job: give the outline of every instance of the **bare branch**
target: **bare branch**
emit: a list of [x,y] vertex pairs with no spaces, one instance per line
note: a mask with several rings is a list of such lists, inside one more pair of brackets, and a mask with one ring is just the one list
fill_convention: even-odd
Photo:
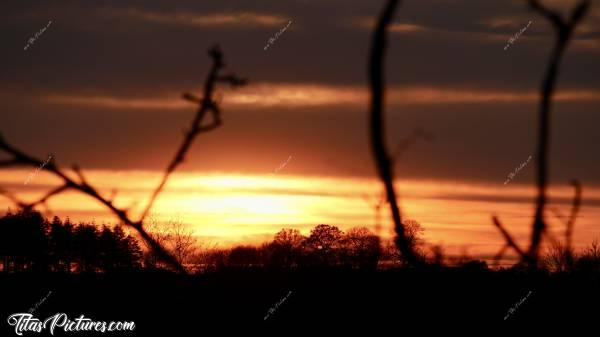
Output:
[[501,233],[504,237],[507,245],[512,248],[523,258],[527,257],[526,256],[525,252],[516,244],[512,237],[506,230],[500,222],[498,218],[496,216],[492,216],[492,219],[495,226],[499,229]]
[[554,213],[555,217],[561,221],[566,227],[568,223],[568,220],[565,220],[565,217],[560,211],[557,207],[552,207],[551,209]]
[[216,79],[220,82],[228,83],[233,87],[238,87],[243,86],[247,84],[247,80],[245,79],[238,78],[236,75],[232,74],[227,74],[229,75],[220,76]]
[[396,245],[406,260],[409,265],[418,266],[423,264],[408,242],[407,235],[401,220],[401,216],[393,183],[394,179],[391,160],[389,156],[384,142],[385,136],[383,117],[384,103],[384,84],[383,71],[384,55],[387,47],[386,36],[388,27],[391,22],[394,12],[398,5],[399,0],[389,0],[385,6],[378,20],[373,36],[371,50],[369,58],[369,74],[371,94],[370,135],[372,149],[378,173],[384,185],[386,194],[390,207],[395,227],[396,235]]
[[189,93],[184,93],[182,96],[183,99],[194,103],[201,104],[202,100],[194,95]]
[[[116,207],[109,201],[100,196],[95,189],[88,185],[80,171],[78,174],[82,182],[78,183],[74,181],[69,177],[53,163],[50,163],[44,167],[48,171],[61,178],[64,182],[64,184],[52,190],[40,199],[31,203],[26,203],[20,200],[13,194],[1,188],[0,193],[8,198],[19,207],[26,210],[32,209],[40,204],[45,204],[48,199],[70,188],[77,190],[95,199],[105,206],[120,219],[123,224],[134,228],[163,261],[176,270],[185,274],[185,269],[177,263],[176,259],[169,254],[164,248],[152,241],[152,238],[147,235],[139,222],[134,222],[128,218],[126,211]],[[0,137],[0,148],[12,156],[21,163],[25,165],[40,166],[42,161],[27,155],[9,144]],[[78,167],[74,167],[75,171],[79,171]]]
[[81,183],[84,185],[90,186],[89,185],[78,165],[73,165],[72,168],[73,170],[79,178]]
[[[39,205],[47,206],[47,200],[69,189],[73,189],[89,196],[101,203],[117,216],[123,225],[131,227],[136,230],[139,235],[154,252],[156,256],[170,267],[181,273],[186,273],[186,271],[176,258],[172,255],[159,243],[154,240],[143,228],[143,220],[146,214],[151,208],[154,201],[164,186],[168,177],[182,161],[193,140],[199,133],[210,131],[221,125],[220,111],[217,105],[211,98],[214,88],[217,81],[228,82],[234,86],[238,86],[246,82],[230,75],[220,79],[217,72],[223,67],[222,56],[217,46],[208,51],[214,62],[205,84],[204,94],[205,98],[201,100],[190,94],[183,94],[184,99],[197,103],[199,107],[191,128],[187,133],[183,143],[177,152],[174,159],[168,166],[162,181],[152,195],[149,203],[139,221],[132,221],[127,214],[127,210],[116,207],[113,202],[116,191],[115,189],[108,199],[101,196],[97,190],[88,183],[79,167],[74,165],[73,170],[79,178],[79,182],[74,181],[53,162],[44,162],[27,154],[12,146],[0,135],[0,150],[12,156],[12,159],[0,162],[0,167],[13,165],[44,166],[44,169],[63,180],[63,184],[46,193],[42,198],[30,203],[23,202],[10,192],[0,188],[0,194],[8,198],[19,207],[25,209],[32,209]],[[212,112],[213,122],[207,125],[201,125],[207,112]]]
[[502,246],[502,247],[499,251],[494,257],[493,260],[494,260],[494,264],[496,267],[498,266],[500,261],[504,256],[505,252],[511,247],[507,244],[506,244]]
[[61,193],[67,189],[71,187],[71,186],[67,184],[64,184],[52,190],[47,193],[40,199],[34,202],[30,203],[30,208],[32,208],[39,204],[45,204],[48,199],[57,194]]
[[546,223],[544,219],[544,212],[547,201],[547,196],[546,192],[548,184],[548,158],[550,142],[551,102],[555,88],[559,69],[559,65],[572,33],[579,22],[583,18],[589,7],[589,0],[582,0],[573,11],[570,20],[566,22],[555,12],[543,6],[536,0],[529,0],[530,7],[548,19],[557,32],[556,41],[545,76],[540,89],[541,97],[539,112],[540,117],[538,130],[537,169],[537,186],[538,194],[536,200],[536,207],[530,245],[528,255],[533,267],[537,267],[537,260],[542,237],[546,227]]
[[560,244],[559,240],[557,240],[550,230],[551,229],[547,228],[546,229],[544,233],[544,234],[546,237],[551,243],[552,244]]
[[581,205],[582,195],[582,188],[580,182],[577,180],[572,180],[571,183],[575,190],[575,194],[573,200],[571,212],[567,224],[566,232],[565,234],[567,242],[567,247],[570,248],[574,224],[579,210]]
[[419,128],[415,130],[414,129],[413,133],[398,142],[396,149],[393,153],[391,160],[392,160],[392,166],[396,164],[403,154],[411,147],[420,139],[427,141],[431,141],[434,137],[423,130],[423,129]]
[[114,198],[115,199],[118,192],[118,190],[116,189],[112,189],[110,194],[107,200],[109,200],[111,203],[114,202]]
[[[217,105],[214,103],[213,96],[217,82],[227,82],[234,86],[240,86],[246,84],[246,81],[240,79],[233,75],[223,76],[219,75],[219,71],[225,66],[222,59],[222,53],[217,45],[209,50],[209,54],[213,60],[213,64],[205,82],[203,99],[200,99],[193,95],[188,93],[183,95],[184,99],[199,105],[198,109],[190,129],[185,135],[182,143],[176,152],[174,157],[167,167],[163,176],[159,184],[152,194],[147,205],[142,213],[140,217],[140,222],[144,220],[147,215],[150,211],[158,195],[164,187],[171,173],[185,160],[185,156],[194,140],[197,135],[203,132],[207,132],[215,129],[221,125],[220,112]],[[207,113],[212,111],[213,123],[202,127],[202,123]]]
[[9,191],[2,188],[0,188],[0,195],[2,195],[4,196],[16,205],[21,208],[26,208],[27,206],[27,204],[18,199],[14,194]]
[[561,29],[565,28],[564,25],[563,19],[556,13],[544,7],[536,0],[530,0],[529,3],[531,8],[537,11],[542,15],[546,17],[553,25],[555,27],[559,27],[557,28]]

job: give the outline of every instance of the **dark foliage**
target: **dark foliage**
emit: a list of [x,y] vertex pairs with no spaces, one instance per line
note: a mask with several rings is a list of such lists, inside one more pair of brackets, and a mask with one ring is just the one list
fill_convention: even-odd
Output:
[[142,252],[136,239],[126,234],[120,226],[109,227],[103,224],[101,231],[97,225],[81,223],[74,226],[67,217],[63,223],[58,217],[54,217],[51,223],[42,217],[37,211],[21,211],[15,214],[9,213],[0,219],[0,256],[3,272],[37,271],[74,272],[102,272],[132,270],[141,268]]
[[197,259],[197,263],[202,266],[201,270],[210,271],[229,269],[257,267],[264,267],[270,269],[298,269],[331,268],[368,269],[373,270],[377,268],[382,254],[380,239],[366,228],[362,227],[349,229],[346,234],[335,226],[321,224],[312,229],[310,236],[305,237],[296,229],[283,229],[276,234],[273,241],[264,244],[260,247],[238,246],[229,250],[219,249],[214,249],[200,254]]

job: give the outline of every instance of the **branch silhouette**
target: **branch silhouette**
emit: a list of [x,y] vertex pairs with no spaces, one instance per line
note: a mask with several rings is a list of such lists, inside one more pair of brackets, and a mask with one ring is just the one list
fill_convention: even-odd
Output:
[[[422,139],[428,142],[433,140],[434,136],[428,133],[421,128],[417,128],[409,135],[401,139],[396,146],[396,149],[390,157],[390,165],[393,171],[402,157],[410,148],[416,144],[419,139]],[[375,214],[375,230],[377,235],[379,235],[381,230],[381,209],[387,200],[385,191],[381,191],[380,195],[372,197],[365,193],[361,194],[362,198],[371,206],[374,208]]]
[[571,252],[572,246],[572,237],[574,225],[575,221],[581,205],[582,193],[582,189],[581,185],[579,181],[574,179],[571,182],[575,190],[575,197],[574,195],[570,216],[568,222],[567,222],[565,234],[566,240],[567,249]]
[[[225,67],[222,54],[218,46],[214,46],[208,51],[213,62],[212,67],[205,81],[204,90],[204,97],[200,99],[188,93],[184,94],[183,98],[198,104],[199,108],[193,120],[191,128],[186,134],[184,139],[177,151],[174,158],[167,167],[160,183],[154,191],[147,205],[138,220],[133,220],[128,214],[128,209],[116,207],[113,201],[116,191],[113,190],[110,196],[105,199],[93,186],[88,183],[79,167],[75,165],[71,168],[79,180],[70,178],[66,172],[52,161],[43,168],[63,180],[63,184],[47,192],[43,197],[32,202],[25,202],[19,199],[12,193],[0,187],[0,194],[6,197],[19,207],[26,210],[30,210],[41,204],[45,204],[50,198],[68,190],[76,190],[93,198],[110,210],[125,225],[133,228],[162,262],[174,270],[181,273],[186,273],[185,269],[172,254],[167,251],[162,245],[152,238],[144,228],[143,222],[146,216],[151,209],[155,200],[163,189],[169,176],[184,159],[193,141],[200,133],[210,131],[221,125],[221,113],[217,104],[213,99],[214,90],[218,83],[228,83],[234,87],[245,85],[247,81],[232,75],[221,75],[220,71]],[[0,162],[0,167],[25,166],[40,166],[42,161],[22,151],[11,145],[0,134],[0,150],[12,156],[12,159]],[[212,123],[203,126],[204,118],[209,112],[212,113]]]
[[418,266],[423,264],[408,242],[405,228],[401,220],[401,215],[397,200],[397,195],[393,186],[394,177],[392,166],[392,161],[388,153],[384,142],[385,138],[385,134],[383,122],[384,98],[384,85],[383,66],[385,53],[387,45],[386,38],[387,30],[395,10],[398,6],[399,0],[389,0],[385,6],[379,18],[373,35],[368,67],[371,95],[370,136],[372,149],[378,173],[384,185],[385,191],[390,207],[394,223],[396,235],[396,245],[409,265]]
[[[539,112],[537,162],[537,174],[536,181],[537,189],[536,206],[529,248],[527,252],[517,250],[518,246],[509,244],[514,249],[521,255],[523,262],[529,263],[534,269],[537,265],[542,236],[547,227],[544,215],[547,202],[548,170],[548,158],[550,143],[551,119],[551,109],[552,99],[555,89],[561,60],[576,27],[588,11],[590,4],[590,0],[582,0],[572,11],[570,18],[566,21],[557,13],[540,4],[538,0],[528,0],[529,6],[543,16],[552,24],[556,34],[556,40],[540,90],[541,100],[539,107]],[[498,219],[493,217],[494,224],[499,228],[507,241],[510,237]]]
[[[161,181],[153,193],[149,201],[140,218],[140,222],[144,220],[167,181],[171,173],[185,160],[185,156],[195,138],[201,133],[210,131],[220,126],[222,122],[220,109],[213,97],[214,90],[217,83],[229,83],[233,88],[245,85],[248,81],[239,78],[232,74],[223,76],[218,73],[225,67],[221,52],[217,45],[208,51],[213,60],[213,64],[205,82],[203,99],[198,98],[189,93],[183,93],[183,99],[200,105],[191,126],[190,130],[187,131],[183,141],[172,160],[167,167]],[[212,112],[212,123],[207,125],[201,126],[204,118],[208,112]]]
[[575,221],[581,205],[582,193],[582,188],[580,182],[576,179],[571,180],[571,184],[574,188],[575,192],[572,203],[571,210],[568,220],[566,221],[563,220],[564,218],[561,213],[556,207],[552,209],[560,220],[564,222],[565,226],[565,249],[568,267],[573,268],[573,255],[572,238]]

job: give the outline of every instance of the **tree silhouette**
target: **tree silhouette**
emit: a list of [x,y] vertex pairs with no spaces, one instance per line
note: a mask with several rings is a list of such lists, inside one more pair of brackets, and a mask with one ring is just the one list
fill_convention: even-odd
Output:
[[271,266],[289,268],[299,265],[301,259],[303,244],[306,239],[297,229],[281,229],[275,236],[273,241],[269,244],[263,247],[264,257],[266,265]]
[[3,267],[6,272],[13,271],[17,272],[24,271],[43,271],[48,269],[48,241],[46,236],[48,225],[39,212],[23,211],[13,214],[10,212],[0,219],[0,255],[2,255]]
[[338,228],[334,226],[324,224],[320,224],[311,230],[310,235],[304,242],[304,246],[308,249],[307,253],[316,258],[315,262],[319,265],[329,266],[334,264],[337,258],[336,254],[338,249],[341,248],[342,239],[345,234]]
[[259,266],[261,263],[259,250],[255,247],[247,246],[239,246],[232,249],[228,257],[228,265],[232,267],[244,267]]
[[75,256],[77,257],[78,272],[93,272],[98,271],[97,267],[100,261],[98,253],[100,250],[100,245],[98,241],[99,233],[95,226],[86,224],[80,224],[74,228],[74,235],[73,239]]
[[[424,241],[422,235],[424,231],[419,221],[408,219],[403,220],[403,225],[406,231],[406,237],[407,243],[410,248],[416,255],[420,261],[426,261],[426,255],[423,249]],[[409,266],[410,264],[396,245],[390,245],[386,243],[384,247],[385,260],[398,261],[402,265]],[[434,254],[434,258],[432,262],[436,265],[435,251]],[[441,265],[441,261],[436,262],[440,262],[437,266]]]
[[[151,216],[149,221],[148,232],[152,238],[172,254],[181,265],[187,264],[193,255],[196,249],[197,241],[192,229],[185,225],[181,219],[177,218],[170,219],[164,223],[158,222],[155,218]],[[154,252],[150,250],[146,257],[146,262],[153,266],[157,266],[158,258]]]
[[420,247],[424,242],[423,237],[424,229],[418,221],[410,219],[402,220],[406,231],[407,244],[413,251],[419,255],[421,255],[420,251]]
[[64,223],[56,216],[55,216],[50,226],[49,239],[51,250],[51,256],[53,268],[55,271],[71,272],[71,267],[75,253],[73,242],[74,230],[73,226],[68,217]]
[[196,239],[193,232],[190,228],[186,227],[184,223],[180,220],[172,220],[166,225],[170,228],[171,232],[172,250],[175,257],[178,261],[182,265],[187,262],[190,256],[192,256],[196,248]]
[[311,230],[310,235],[307,239],[305,244],[315,249],[317,249],[323,252],[328,252],[334,249],[339,247],[340,241],[344,235],[342,231],[338,228],[334,226],[324,224],[320,224]]
[[300,248],[303,242],[306,238],[301,234],[299,230],[295,229],[281,229],[275,236],[273,243],[283,246],[286,246],[292,248]]
[[111,230],[108,226],[104,226],[100,238],[101,246],[99,250],[103,257],[103,258],[100,264],[104,270],[109,271],[133,270],[141,268],[142,252],[137,241],[131,235],[126,235],[121,227],[116,226]]
[[[63,184],[49,191],[41,198],[32,202],[24,202],[8,191],[0,188],[0,194],[5,196],[22,209],[30,210],[40,205],[45,205],[49,199],[67,190],[75,190],[91,197],[103,205],[116,216],[126,226],[133,228],[146,243],[166,265],[181,273],[186,273],[185,268],[167,251],[148,234],[144,227],[144,221],[158,196],[163,189],[169,177],[183,161],[194,140],[199,134],[211,131],[219,127],[222,123],[220,107],[213,97],[216,86],[222,83],[229,84],[233,87],[238,87],[246,84],[246,80],[241,79],[232,74],[223,75],[222,71],[225,66],[222,53],[217,45],[207,51],[213,62],[204,84],[203,97],[199,98],[189,93],[183,94],[183,99],[199,105],[189,130],[185,133],[183,141],[177,150],[174,157],[167,166],[160,182],[151,195],[149,200],[140,217],[136,221],[127,214],[129,210],[117,207],[114,202],[113,197],[105,197],[91,185],[90,185],[77,165],[73,165],[73,170],[79,180],[71,179],[68,174],[55,163],[51,162],[43,166],[43,162],[11,145],[0,135],[0,149],[13,158],[0,161],[0,167],[27,166],[42,167],[62,180]],[[208,114],[213,119],[208,124],[204,124]]]
[[378,262],[381,255],[381,247],[380,238],[374,234],[365,227],[359,227],[357,228],[352,228],[348,230],[342,240],[342,248],[343,259],[346,264],[352,267],[364,269],[373,269],[377,268]]
[[109,227],[105,224],[100,232],[96,225],[83,223],[73,226],[69,220],[63,222],[55,216],[50,224],[38,211],[22,211],[15,214],[9,213],[0,219],[0,259],[2,263],[4,272],[44,271],[67,272],[105,272],[121,270],[131,270],[141,268],[141,250],[137,241],[133,236],[126,234],[120,226]]

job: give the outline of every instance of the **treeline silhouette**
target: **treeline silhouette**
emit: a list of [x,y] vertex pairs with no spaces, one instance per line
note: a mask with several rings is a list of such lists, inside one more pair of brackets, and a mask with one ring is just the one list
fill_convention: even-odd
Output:
[[126,234],[120,226],[98,225],[91,223],[72,224],[68,218],[64,222],[55,216],[51,222],[46,219],[38,212],[32,211],[22,211],[13,214],[10,211],[0,219],[0,259],[4,272],[12,272],[33,271],[42,272],[46,271],[63,272],[106,272],[111,271],[134,270],[142,267],[142,251],[136,239]]
[[[125,233],[121,227],[104,224],[84,223],[73,224],[68,218],[64,221],[55,216],[50,222],[37,211],[21,211],[17,213],[9,212],[0,219],[0,261],[4,272],[44,271],[61,272],[102,272],[160,268],[151,249],[143,252],[137,239]],[[240,246],[229,249],[210,249],[202,250],[180,262],[197,271],[218,270],[225,268],[254,267],[284,268],[345,266],[350,268],[373,269],[377,267],[383,252],[380,239],[366,228],[353,228],[345,232],[334,226],[322,224],[315,227],[307,238],[295,229],[283,229],[275,235],[274,240],[259,247]],[[169,240],[179,241],[177,237],[170,236]],[[180,245],[173,245],[173,250],[177,249]],[[177,251],[173,251],[174,256],[180,255]],[[180,235],[188,235],[179,231]]]
[[350,229],[345,233],[335,226],[320,224],[312,229],[308,237],[303,236],[297,229],[282,229],[275,235],[274,240],[259,247],[247,246],[239,246],[229,249],[214,249],[206,251],[196,256],[195,264],[204,270],[219,270],[228,268],[253,267],[259,266],[269,268],[304,268],[327,267],[344,267],[360,269],[376,269],[382,255],[381,239],[366,228],[360,227]]
[[[334,268],[372,270],[393,267],[409,267],[410,263],[392,241],[384,241],[365,227],[352,228],[344,232],[335,226],[323,224],[315,226],[306,237],[297,229],[281,229],[271,241],[258,246],[243,245],[230,248],[210,248],[200,249],[189,237],[191,232],[183,230],[183,222],[172,222],[162,225],[172,229],[163,238],[156,232],[150,232],[172,255],[182,257],[178,261],[189,271],[198,273],[223,271],[235,269],[259,268],[282,270],[308,270],[318,268]],[[0,262],[3,272],[66,272],[79,273],[169,269],[158,262],[152,249],[142,249],[138,240],[124,231],[121,226],[80,222],[75,224],[68,219],[63,221],[55,216],[50,222],[37,211],[20,211],[14,214],[9,211],[0,221]],[[549,272],[573,272],[600,273],[600,244],[594,240],[591,246],[576,253],[569,247],[556,241],[540,259],[540,268]],[[420,223],[414,220],[404,220],[407,242],[418,258],[431,268],[456,267],[472,270],[488,270],[487,262],[465,256],[455,259],[445,256],[440,247],[434,246],[426,252]],[[523,269],[526,264],[518,263],[510,269]]]

